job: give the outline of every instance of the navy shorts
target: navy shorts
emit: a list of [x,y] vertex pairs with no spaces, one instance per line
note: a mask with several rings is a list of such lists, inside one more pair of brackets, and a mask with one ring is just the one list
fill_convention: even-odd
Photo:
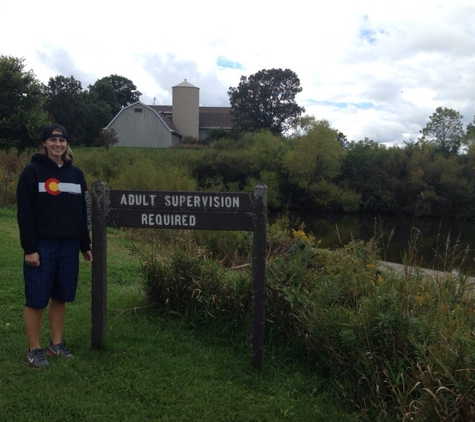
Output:
[[49,302],[50,298],[65,302],[72,302],[75,298],[78,280],[80,243],[78,239],[65,239],[61,240],[53,239],[37,239],[37,247],[40,259],[40,267],[35,267],[24,264],[25,295],[26,301],[25,306],[37,309],[42,309],[46,308]]

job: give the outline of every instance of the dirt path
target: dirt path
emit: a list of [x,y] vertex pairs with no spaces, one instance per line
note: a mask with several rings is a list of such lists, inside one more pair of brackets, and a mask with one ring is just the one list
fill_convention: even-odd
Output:
[[[406,266],[400,264],[383,261],[380,261],[380,270],[385,271],[394,271],[399,274],[403,274],[407,272],[423,272],[429,277],[435,280],[441,280],[452,274],[450,273],[422,268]],[[475,277],[468,277],[468,283],[475,291]]]

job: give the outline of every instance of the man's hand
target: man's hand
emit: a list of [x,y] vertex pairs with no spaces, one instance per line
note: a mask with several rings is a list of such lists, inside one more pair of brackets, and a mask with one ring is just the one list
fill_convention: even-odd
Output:
[[84,259],[84,260],[93,262],[93,258],[92,251],[90,250],[86,252],[82,252]]
[[26,264],[30,266],[37,267],[41,266],[40,265],[40,257],[38,253],[39,252],[35,252],[31,254],[26,254],[24,258]]

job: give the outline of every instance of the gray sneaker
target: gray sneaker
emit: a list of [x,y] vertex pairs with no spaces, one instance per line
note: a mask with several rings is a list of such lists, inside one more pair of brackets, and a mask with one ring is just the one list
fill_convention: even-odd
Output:
[[45,349],[45,351],[48,355],[53,356],[57,356],[67,358],[73,358],[73,356],[68,350],[66,347],[64,342],[59,343],[54,345],[50,342],[49,346]]
[[48,365],[49,363],[45,357],[43,349],[37,348],[32,351],[28,351],[26,359],[31,368],[41,368]]

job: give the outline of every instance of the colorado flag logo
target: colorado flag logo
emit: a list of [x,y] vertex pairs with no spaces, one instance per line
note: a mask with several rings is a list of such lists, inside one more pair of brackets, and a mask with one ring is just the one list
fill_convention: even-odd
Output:
[[49,178],[44,184],[44,185],[46,192],[52,195],[57,195],[61,193],[60,189],[59,188],[59,183],[60,183],[57,179],[53,178]]
[[39,183],[39,192],[45,192],[49,194],[54,196],[58,195],[63,192],[65,192],[77,194],[81,194],[81,184],[66,183],[62,183],[58,180],[54,178],[50,178],[43,183]]

